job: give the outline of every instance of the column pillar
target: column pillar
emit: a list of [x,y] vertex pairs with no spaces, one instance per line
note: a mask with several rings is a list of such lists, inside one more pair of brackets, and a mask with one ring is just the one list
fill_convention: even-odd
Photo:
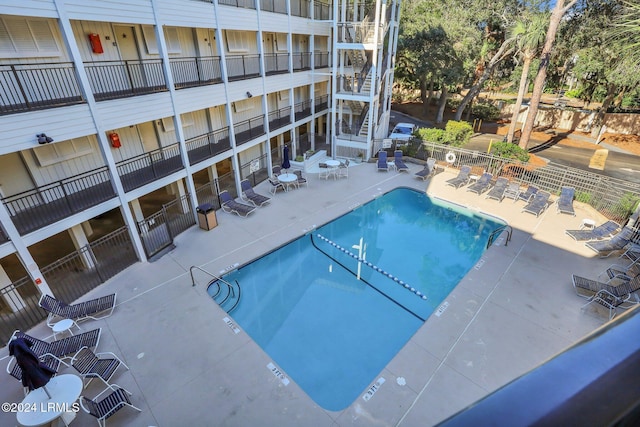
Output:
[[0,264],[0,287],[6,290],[2,293],[2,297],[5,303],[11,311],[15,313],[22,309],[26,308],[26,304],[14,286],[11,286],[11,281],[4,269]]
[[95,268],[95,264],[93,256],[91,250],[88,246],[89,243],[82,224],[78,224],[68,229],[68,232],[76,249],[79,250],[84,247],[88,247],[88,250],[80,252],[80,258],[82,263],[85,268],[90,269]]

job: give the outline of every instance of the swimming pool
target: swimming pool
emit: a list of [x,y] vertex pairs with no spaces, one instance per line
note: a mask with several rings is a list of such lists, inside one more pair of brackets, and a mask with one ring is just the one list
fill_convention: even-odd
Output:
[[368,386],[480,258],[491,233],[503,224],[496,219],[476,213],[408,188],[398,188],[224,276],[225,281],[238,283],[242,291],[241,301],[230,315],[272,359],[319,405],[327,410],[338,411],[350,405]]

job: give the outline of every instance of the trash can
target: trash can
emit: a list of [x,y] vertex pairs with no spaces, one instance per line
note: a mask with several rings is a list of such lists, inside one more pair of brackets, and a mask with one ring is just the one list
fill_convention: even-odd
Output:
[[196,210],[198,215],[198,222],[200,228],[206,230],[210,230],[217,226],[217,222],[216,213],[212,204],[207,203],[197,206]]

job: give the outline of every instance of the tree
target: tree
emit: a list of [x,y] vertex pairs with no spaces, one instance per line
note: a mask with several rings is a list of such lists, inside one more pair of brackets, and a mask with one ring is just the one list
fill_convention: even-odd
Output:
[[534,125],[546,79],[547,69],[549,65],[551,55],[556,35],[558,28],[563,17],[568,10],[576,4],[577,0],[572,0],[565,6],[565,0],[556,0],[556,4],[551,13],[549,25],[540,58],[540,63],[535,80],[529,109],[519,144],[521,148],[526,149],[528,145]]
[[528,74],[531,63],[537,54],[544,41],[549,17],[547,13],[536,13],[528,19],[518,21],[511,31],[511,35],[516,39],[516,45],[522,56],[523,63],[518,93],[512,116],[507,138],[507,142],[512,143],[516,127],[518,117],[524,96],[528,88]]

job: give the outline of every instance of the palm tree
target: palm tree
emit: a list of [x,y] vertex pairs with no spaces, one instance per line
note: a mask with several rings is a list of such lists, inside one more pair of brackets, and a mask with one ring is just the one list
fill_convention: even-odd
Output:
[[545,39],[549,18],[548,14],[544,13],[540,13],[532,16],[530,19],[518,21],[511,31],[511,37],[516,39],[516,44],[523,60],[522,71],[517,98],[515,103],[507,138],[508,143],[513,142],[514,135],[518,117],[524,96],[528,88],[528,76],[531,63],[537,54]]

